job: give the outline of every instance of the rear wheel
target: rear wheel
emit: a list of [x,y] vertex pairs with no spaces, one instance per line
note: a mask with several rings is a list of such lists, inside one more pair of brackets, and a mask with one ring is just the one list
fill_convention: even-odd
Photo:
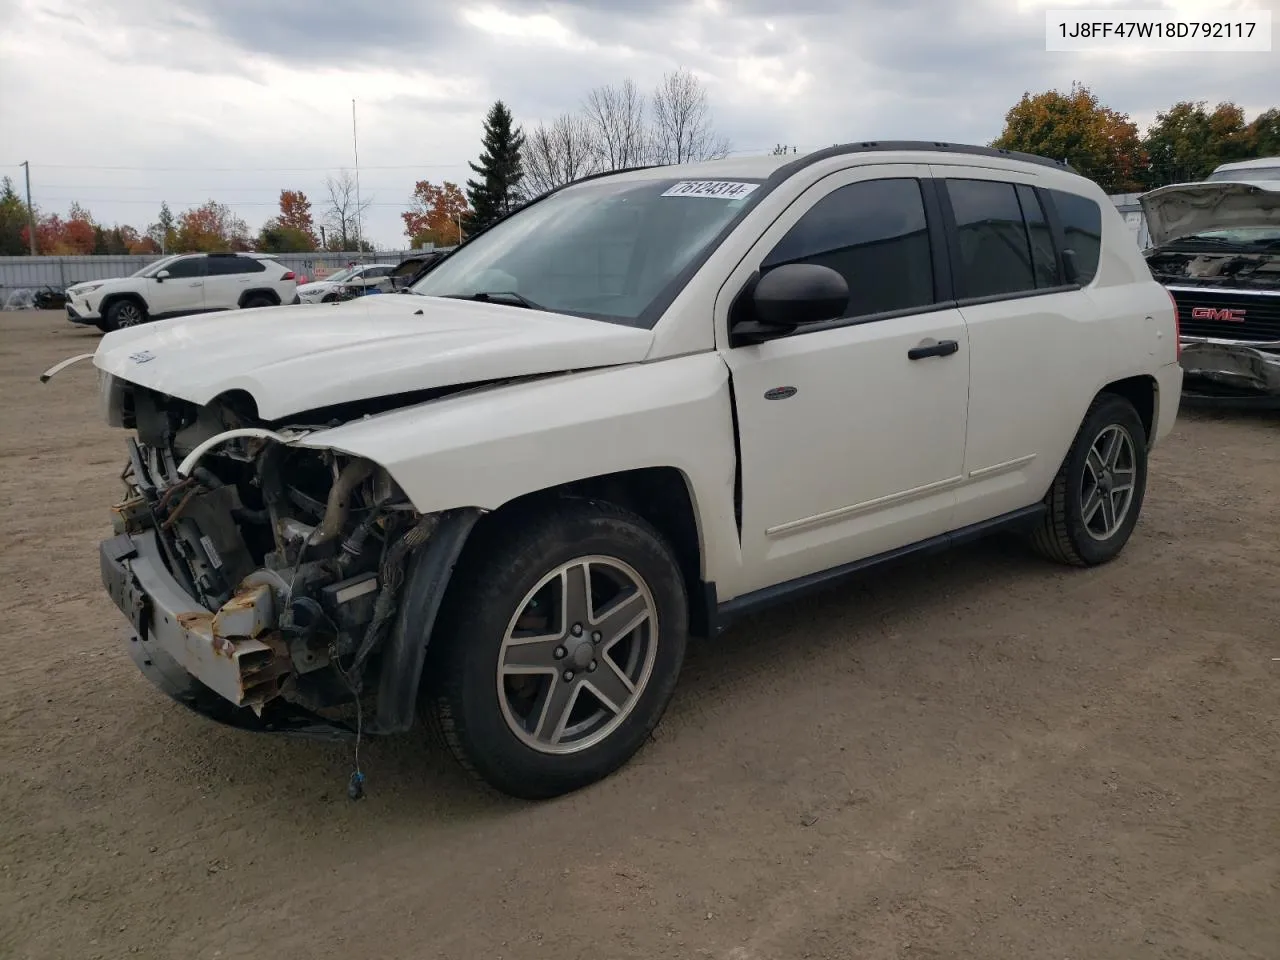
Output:
[[473,559],[460,562],[433,644],[440,683],[431,703],[440,732],[463,765],[504,793],[527,799],[544,799],[575,790],[605,777],[631,759],[661,718],[673,693],[686,646],[687,600],[679,567],[663,538],[641,518],[610,504],[583,501],[561,505],[499,538],[483,538]]
[[263,295],[256,295],[248,298],[243,305],[243,309],[251,309],[276,305],[275,301]]
[[1144,498],[1147,473],[1147,435],[1140,416],[1129,401],[1117,395],[1103,393],[1092,405],[1045,500],[1049,509],[1041,527],[1032,536],[1032,545],[1043,555],[1055,561],[1078,566],[1091,566],[1111,561],[1121,552],[1136,525]]
[[138,325],[146,321],[146,311],[140,304],[133,300],[116,300],[110,304],[103,316],[104,330],[109,331],[126,328]]

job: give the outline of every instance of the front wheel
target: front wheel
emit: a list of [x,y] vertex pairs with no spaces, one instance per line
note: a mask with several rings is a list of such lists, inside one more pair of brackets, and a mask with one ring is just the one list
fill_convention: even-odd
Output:
[[526,799],[543,799],[566,793],[604,778],[631,759],[657,725],[671,698],[683,660],[687,630],[687,599],[679,567],[663,537],[641,518],[610,504],[582,501],[557,506],[498,537],[481,537],[458,567],[432,644],[440,680],[432,705],[440,732],[463,765],[504,793]]
[[132,300],[117,300],[109,306],[103,317],[104,328],[107,332],[127,328],[141,324],[146,321],[146,314],[143,308],[136,302]]
[[1137,522],[1145,494],[1147,475],[1147,435],[1142,421],[1131,402],[1116,394],[1102,394],[1091,406],[1045,500],[1048,510],[1041,527],[1032,536],[1034,548],[1050,560],[1077,566],[1093,566],[1113,560],[1126,545]]

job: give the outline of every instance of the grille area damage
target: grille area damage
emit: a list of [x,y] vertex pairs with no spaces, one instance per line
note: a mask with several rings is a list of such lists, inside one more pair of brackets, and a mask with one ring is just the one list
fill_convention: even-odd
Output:
[[1188,396],[1227,402],[1243,401],[1280,404],[1280,239],[1275,240],[1273,253],[1230,248],[1220,251],[1184,249],[1175,244],[1149,252],[1147,262],[1155,278],[1166,286],[1177,305],[1182,342],[1181,362],[1184,369],[1184,393]]
[[399,609],[409,563],[435,535],[441,516],[419,514],[385,470],[370,462],[330,451],[293,447],[287,442],[318,427],[269,428],[256,420],[249,398],[228,398],[200,407],[107,378],[102,391],[110,422],[137,431],[128,441],[128,464],[123,473],[124,495],[112,510],[116,538],[103,544],[103,578],[117,603],[135,625],[145,662],[167,657],[231,706],[250,710],[257,717],[283,704],[335,722],[374,686]]

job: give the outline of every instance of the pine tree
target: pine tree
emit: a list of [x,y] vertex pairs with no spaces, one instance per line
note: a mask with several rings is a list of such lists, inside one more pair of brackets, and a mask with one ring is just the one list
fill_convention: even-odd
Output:
[[466,221],[467,234],[473,233],[490,225],[519,205],[521,197],[521,183],[524,175],[521,155],[525,140],[522,129],[515,127],[512,113],[500,99],[490,109],[484,122],[483,151],[478,162],[468,164],[479,179],[466,181],[466,193],[472,212]]

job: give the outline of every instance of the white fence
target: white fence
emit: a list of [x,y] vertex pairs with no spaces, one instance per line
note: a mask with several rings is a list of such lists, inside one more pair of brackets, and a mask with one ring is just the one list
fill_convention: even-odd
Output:
[[[154,255],[93,255],[58,257],[36,256],[0,257],[0,291],[31,290],[50,287],[60,292],[76,282],[126,276],[161,258]],[[375,253],[325,252],[274,254],[275,258],[302,278],[313,279],[319,274],[332,272],[354,262],[396,264],[411,253],[423,251],[386,251]],[[0,294],[0,306],[5,299]]]

